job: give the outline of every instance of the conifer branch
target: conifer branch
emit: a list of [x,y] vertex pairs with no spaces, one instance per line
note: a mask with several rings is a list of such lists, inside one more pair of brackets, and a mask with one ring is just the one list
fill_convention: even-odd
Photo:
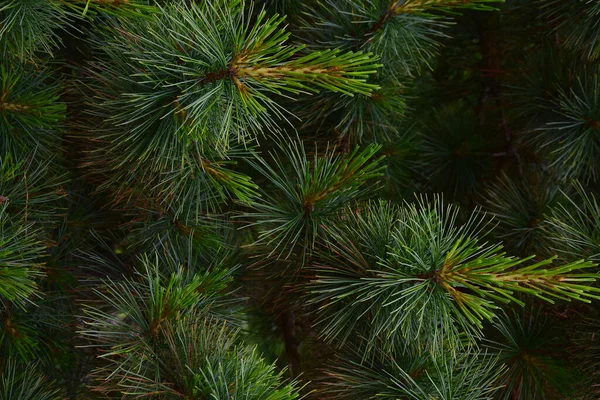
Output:
[[[249,226],[265,227],[255,244],[264,243],[271,247],[270,255],[276,254],[280,256],[287,252],[286,258],[290,256],[297,245],[304,249],[302,258],[314,248],[324,224],[348,203],[361,198],[370,191],[367,183],[381,174],[382,167],[374,156],[380,147],[372,145],[362,150],[356,148],[349,154],[336,156],[328,149],[323,156],[315,155],[311,162],[301,142],[280,145],[285,158],[273,153],[273,164],[269,163],[262,159],[250,162],[268,181],[277,192],[264,192],[262,197],[251,205],[256,211],[244,215],[251,220]],[[292,171],[285,166],[291,165]]]
[[483,10],[493,10],[495,9],[482,3],[497,3],[503,0],[397,0],[399,1],[394,1],[390,7],[390,11],[392,15],[398,15],[404,13],[424,14],[434,10],[448,12],[456,8]]
[[[478,336],[484,320],[493,321],[500,304],[512,302],[523,305],[515,293],[525,293],[550,302],[556,299],[567,301],[576,300],[586,302],[600,298],[600,290],[592,285],[600,276],[597,272],[583,272],[595,266],[592,262],[580,261],[552,266],[554,258],[526,265],[534,256],[521,259],[507,256],[500,251],[503,246],[480,244],[478,237],[486,227],[483,218],[474,213],[464,225],[457,225],[458,210],[444,205],[438,197],[430,204],[424,197],[413,204],[407,204],[399,210],[383,203],[366,205],[359,213],[349,212],[327,231],[326,248],[333,254],[319,253],[309,273],[312,277],[305,288],[309,301],[319,306],[319,325],[324,339],[340,345],[348,339],[350,331],[361,330],[371,351],[374,342],[381,340],[393,347],[393,338],[420,341],[428,329],[442,332],[446,340],[459,335],[458,327],[468,335]],[[425,343],[421,344],[439,350],[440,342]]]

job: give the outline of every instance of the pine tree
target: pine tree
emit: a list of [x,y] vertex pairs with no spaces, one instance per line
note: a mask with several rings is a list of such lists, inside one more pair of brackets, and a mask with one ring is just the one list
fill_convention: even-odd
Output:
[[600,244],[600,80],[600,0],[0,0],[0,399],[420,399],[595,399],[600,393],[599,312]]

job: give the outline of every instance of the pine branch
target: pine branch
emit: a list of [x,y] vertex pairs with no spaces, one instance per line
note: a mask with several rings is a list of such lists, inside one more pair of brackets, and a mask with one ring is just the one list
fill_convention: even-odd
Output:
[[59,193],[61,181],[57,179],[48,179],[45,166],[34,168],[22,162],[17,162],[9,155],[0,156],[0,297],[4,301],[0,311],[5,312],[5,302],[22,307],[33,303],[33,297],[39,296],[37,281],[43,276],[42,267],[47,255],[48,237],[40,228],[44,226],[52,226],[57,220],[61,211],[57,201],[63,195]]
[[498,387],[495,381],[506,369],[498,364],[496,358],[483,353],[478,353],[473,350],[454,354],[450,352],[441,355],[429,354],[416,354],[404,351],[382,352],[376,354],[368,360],[364,360],[363,356],[353,348],[341,353],[340,359],[326,370],[327,378],[321,385],[322,392],[341,400],[368,399],[374,398],[395,399],[428,400],[433,398],[449,400],[458,398],[474,400],[493,399]]
[[575,193],[570,196],[566,196],[567,202],[563,204],[558,204],[551,210],[549,223],[545,230],[549,238],[551,250],[556,252],[566,260],[572,260],[576,257],[584,257],[596,262],[600,260],[600,248],[598,240],[600,236],[600,205],[595,194],[587,192],[580,182],[574,182]]
[[500,387],[497,398],[502,400],[517,399],[539,399],[552,398],[556,396],[576,397],[575,388],[577,380],[575,371],[569,368],[567,363],[560,359],[559,353],[566,350],[566,343],[561,343],[561,338],[557,337],[556,326],[543,313],[541,308],[526,307],[521,310],[511,310],[507,313],[502,313],[494,323],[494,327],[499,335],[497,340],[485,340],[486,346],[498,352],[500,362],[507,366],[497,383]]
[[0,398],[4,399],[35,400],[58,400],[63,398],[60,394],[59,390],[42,374],[37,370],[39,366],[35,363],[23,365],[10,358],[4,358],[0,366],[1,370],[0,381]]
[[147,17],[149,13],[157,12],[156,8],[150,5],[155,1],[141,0],[50,0],[77,16],[92,16],[96,14],[102,14],[120,17],[127,17],[131,18],[142,17]]
[[452,12],[455,9],[464,9],[487,10],[485,11],[495,10],[495,8],[486,5],[485,3],[498,3],[504,0],[399,0],[392,3],[390,7],[390,13],[393,15],[398,15],[404,13],[423,14],[427,15],[432,11]]
[[7,209],[9,204],[0,205],[0,297],[5,301],[14,302],[22,307],[27,303],[33,303],[32,297],[39,296],[36,280],[44,275],[41,270],[41,260],[45,254],[45,247],[35,238],[40,232],[33,229],[31,225],[23,225],[16,221],[11,221],[10,215]]
[[510,178],[504,173],[487,188],[485,199],[487,212],[497,220],[498,224],[494,230],[494,234],[507,245],[509,249],[514,250],[516,254],[521,255],[526,252],[543,250],[546,241],[546,237],[543,231],[548,219],[547,213],[563,199],[560,190],[559,179],[550,172],[535,166],[525,170],[524,176],[520,178]]
[[429,114],[429,119],[423,122],[423,127],[419,127],[419,171],[422,178],[432,190],[443,192],[454,200],[459,200],[477,191],[485,177],[490,172],[492,160],[488,148],[489,144],[482,136],[482,127],[471,108],[468,108],[464,102],[458,101],[439,110],[433,111],[433,119]]
[[317,153],[310,162],[302,143],[292,142],[280,146],[285,158],[272,153],[273,163],[268,163],[262,159],[251,161],[251,165],[266,178],[275,190],[274,192],[264,192],[261,198],[253,203],[253,208],[257,211],[245,215],[251,222],[248,226],[264,227],[254,245],[264,243],[271,248],[269,255],[275,254],[279,257],[286,253],[288,258],[298,245],[303,249],[303,254],[310,253],[319,237],[324,225],[345,205],[366,195],[370,188],[364,184],[379,176],[382,168],[374,157],[380,147],[375,145],[368,146],[363,150],[356,148],[348,155],[336,155],[328,149],[321,158]]
[[16,59],[31,59],[38,50],[51,54],[55,50],[62,45],[57,31],[64,28],[67,23],[67,17],[64,10],[51,0],[7,0],[0,3],[0,54],[4,58],[12,57]]
[[598,68],[591,71],[583,70],[580,76],[573,77],[574,81],[571,87],[567,90],[559,89],[556,103],[555,114],[545,126],[539,127],[534,134],[531,142],[549,150],[550,158],[554,166],[559,167],[561,171],[571,177],[579,177],[585,181],[596,181],[600,175],[595,162],[600,144],[597,139],[597,135],[600,130],[600,94],[597,88],[600,84],[598,77]]
[[[283,44],[289,36],[280,26],[283,19],[277,16],[268,18],[264,12],[259,13],[251,27],[246,25],[246,16],[241,3],[233,7],[221,0],[209,6],[195,7],[181,5],[164,7],[148,21],[127,20],[117,29],[121,35],[107,34],[100,44],[109,61],[97,65],[92,72],[98,83],[105,83],[95,89],[99,98],[95,101],[99,115],[105,115],[114,126],[122,126],[129,129],[134,138],[147,132],[157,130],[154,135],[157,139],[167,135],[183,141],[195,140],[208,147],[226,148],[230,137],[244,142],[262,128],[275,127],[274,117],[283,117],[282,110],[267,94],[314,92],[317,87],[349,94],[358,93],[367,94],[377,87],[366,82],[367,78],[377,70],[371,55],[330,50],[310,53],[300,57],[292,58],[302,48]],[[214,36],[214,28],[222,29],[223,36]]]
[[186,279],[184,271],[180,269],[169,277],[162,276],[151,262],[146,258],[141,260],[144,271],[140,274],[141,281],[128,280],[119,283],[109,282],[103,291],[96,291],[105,304],[101,307],[85,307],[86,320],[82,332],[101,353],[101,357],[106,361],[105,365],[95,371],[94,376],[102,381],[94,388],[101,393],[119,392],[123,395],[144,398],[158,395],[197,398],[221,398],[229,396],[260,400],[266,398],[277,400],[296,399],[295,384],[281,385],[281,374],[274,373],[274,367],[265,363],[256,353],[254,349],[244,346],[235,346],[237,333],[227,326],[227,317],[223,318],[216,311],[224,288],[228,282],[230,271],[216,270]]
[[66,105],[58,100],[62,85],[55,79],[51,71],[42,65],[36,66],[6,56],[0,63],[0,139],[0,156],[10,154],[23,160],[35,148],[40,156],[49,158],[55,155],[60,142],[60,134],[62,130],[62,124],[66,116]]
[[493,320],[500,305],[511,302],[523,305],[522,301],[515,297],[515,293],[529,294],[549,302],[557,300],[589,302],[593,299],[598,299],[600,290],[592,285],[600,275],[583,271],[596,265],[590,262],[578,261],[567,264],[552,265],[554,258],[526,265],[534,256],[521,259],[507,256],[501,252],[502,246],[481,244],[478,238],[487,229],[483,217],[474,212],[464,225],[457,224],[458,210],[451,206],[444,206],[438,197],[430,204],[423,197],[414,204],[406,204],[401,210],[382,203],[368,205],[358,213],[349,212],[327,229],[329,235],[326,241],[328,252],[318,254],[316,264],[308,271],[311,277],[305,288],[308,301],[319,306],[318,321],[323,339],[338,345],[343,344],[351,333],[360,328],[369,346],[394,346],[404,338],[438,350],[446,341],[459,340],[461,331],[472,337],[479,335],[483,320]]
[[589,60],[597,60],[600,56],[600,34],[597,24],[598,17],[600,16],[600,4],[595,1],[581,1],[569,3],[558,0],[544,0],[540,2],[546,18],[553,24],[553,32],[558,35],[564,38],[562,43],[566,48],[576,50]]
[[188,312],[203,312],[210,316],[210,307],[214,305],[217,310],[220,293],[228,283],[230,272],[219,270],[193,275],[189,281],[184,280],[185,276],[180,272],[167,277],[163,276],[158,269],[158,258],[153,262],[147,257],[141,259],[142,271],[139,276],[144,281],[127,280],[123,282],[113,282],[109,280],[103,288],[95,290],[97,294],[110,308],[108,312],[105,308],[86,307],[85,312],[88,318],[82,333],[101,348],[107,349],[103,357],[110,359],[118,366],[122,358],[126,361],[131,354],[143,349],[160,335],[164,325]]

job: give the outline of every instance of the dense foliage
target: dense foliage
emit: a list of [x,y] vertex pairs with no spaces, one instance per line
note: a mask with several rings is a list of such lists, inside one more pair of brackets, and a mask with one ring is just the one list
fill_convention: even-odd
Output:
[[598,399],[600,391],[600,191],[600,0],[0,0],[0,400],[81,399],[416,399],[475,400]]

